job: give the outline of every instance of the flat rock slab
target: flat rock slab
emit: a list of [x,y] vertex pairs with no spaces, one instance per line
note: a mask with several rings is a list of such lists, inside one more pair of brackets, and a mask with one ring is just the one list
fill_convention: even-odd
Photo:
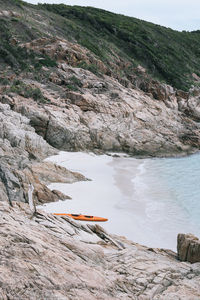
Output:
[[178,261],[175,257],[175,253],[163,250],[144,247],[117,236],[111,236],[99,227],[92,225],[88,226],[66,217],[59,217],[39,211],[33,216],[27,204],[16,202],[12,208],[5,202],[1,202],[0,209],[0,242],[1,246],[0,255],[0,279],[1,283],[0,298],[5,299],[23,300],[32,299],[54,299],[59,300],[63,299],[72,300],[76,299],[89,300],[105,300],[127,299],[136,300],[172,300],[176,299],[187,300],[195,300],[200,298],[200,263],[192,264]]

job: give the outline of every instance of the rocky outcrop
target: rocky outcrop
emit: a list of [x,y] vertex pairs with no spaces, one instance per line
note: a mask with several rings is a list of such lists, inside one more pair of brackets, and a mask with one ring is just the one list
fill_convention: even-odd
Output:
[[17,12],[9,10],[10,11],[6,10],[0,10],[0,17],[4,17],[8,18],[13,17],[20,17],[21,15]]
[[177,246],[178,258],[182,261],[187,261],[192,263],[199,262],[200,262],[200,241],[198,238],[191,234],[179,234],[177,238]]
[[[137,65],[132,56],[120,55],[116,48],[111,46],[103,61],[103,51],[98,58],[98,51],[93,52],[77,43],[73,34],[68,38],[63,32],[63,25],[64,19],[60,18],[60,22],[54,29],[50,18],[50,13],[26,7],[27,21],[30,27],[34,23],[34,34],[27,38],[18,37],[20,41],[16,43],[23,48],[27,55],[35,52],[35,61],[30,60],[30,71],[17,76],[12,74],[11,70],[1,71],[2,82],[8,82],[12,76],[24,83],[10,90],[17,92],[22,96],[11,93],[7,87],[2,88],[2,96],[0,100],[3,103],[8,103],[12,109],[30,118],[30,125],[50,144],[54,147],[65,150],[91,150],[96,149],[128,152],[134,155],[167,156],[191,153],[199,149],[200,142],[199,125],[199,104],[198,87],[189,92],[178,91],[174,88],[151,77],[143,66]],[[23,97],[23,90],[25,84],[30,88],[39,88],[45,102],[41,103]],[[198,74],[194,73],[190,75],[195,79],[197,85],[199,81]],[[95,45],[88,40],[86,44],[95,51]],[[11,17],[16,14],[3,13]],[[43,61],[45,66],[41,67],[42,64],[38,63]],[[40,68],[39,75],[35,68]],[[49,64],[44,62],[48,60]],[[54,60],[54,64],[50,59]]]
[[24,44],[20,45],[28,49],[32,49],[39,53],[45,54],[59,62],[63,62],[68,64],[74,67],[81,65],[83,63],[87,65],[95,65],[102,73],[106,74],[110,74],[110,71],[101,60],[97,59],[92,53],[85,48],[80,45],[68,41],[63,39],[52,37],[54,38],[42,38],[34,40],[29,43]]
[[[29,182],[33,183],[34,188],[33,199],[36,204],[41,204],[50,202],[54,202],[59,200],[63,200],[72,199],[68,195],[64,195],[64,194],[56,190],[50,190],[46,185],[54,182],[69,183],[73,183],[78,181],[82,181],[89,180],[82,175],[82,174],[75,172],[70,171],[63,167],[57,165],[51,162],[44,162],[40,163],[36,163],[32,165],[29,169],[24,170],[25,175],[29,178]],[[28,185],[27,188],[28,190]]]
[[44,161],[46,162],[39,163],[35,163],[31,168],[32,172],[37,175],[41,183],[48,184],[56,182],[67,183],[73,183],[79,181],[83,181],[88,180],[86,177],[79,173],[70,171],[65,168],[55,164],[49,161]]
[[[141,156],[170,156],[190,153],[199,149],[200,142],[199,121],[199,93],[197,89],[193,89],[188,93],[175,90],[171,87],[154,80],[148,80],[145,68],[139,67],[133,72],[140,72],[141,81],[137,83],[137,90],[133,89],[134,79],[129,78],[130,85],[122,84],[115,78],[105,75],[106,71],[99,76],[81,68],[77,68],[78,63],[82,60],[88,63],[98,63],[94,55],[84,48],[62,39],[50,38],[40,38],[25,45],[28,49],[47,54],[57,60],[58,66],[52,70],[48,68],[42,68],[48,78],[41,83],[30,75],[26,78],[19,76],[18,89],[22,89],[26,86],[31,89],[38,88],[46,101],[42,103],[36,101],[32,98],[25,98],[22,93],[11,92],[7,86],[1,87],[0,106],[0,144],[1,162],[0,166],[1,190],[1,199],[8,201],[27,201],[27,191],[30,183],[34,184],[34,194],[36,203],[43,203],[47,201],[57,201],[60,196],[64,200],[66,195],[59,195],[49,190],[46,185],[50,180],[66,182],[85,179],[63,170],[57,170],[55,166],[35,165],[35,161],[39,161],[49,155],[56,153],[55,148],[66,150],[79,150],[122,151]],[[16,75],[9,74],[10,81],[16,80]],[[122,63],[118,64],[122,67]]]
[[7,200],[11,203],[13,201],[27,201],[27,196],[24,190],[24,182],[20,180],[17,172],[27,168],[29,164],[32,159],[40,159],[57,152],[53,148],[48,145],[41,137],[36,134],[34,130],[29,124],[29,120],[21,115],[12,111],[8,105],[0,104],[0,149],[1,153],[0,158],[0,176],[2,184],[1,196],[1,200]]
[[187,101],[186,104],[187,105],[182,105],[182,111],[192,119],[198,122],[200,121],[200,92],[199,88],[193,88],[191,89],[190,90],[190,96]]
[[199,264],[182,263],[177,261],[173,252],[144,247],[116,236],[111,236],[99,227],[92,225],[84,225],[66,217],[56,217],[39,211],[33,216],[27,205],[22,203],[13,203],[13,208],[3,202],[0,209],[0,220],[1,230],[0,234],[1,252],[1,268],[0,277],[1,283],[0,298],[20,300],[31,299],[65,299],[69,300],[80,299],[84,300],[109,299],[159,300],[189,299],[194,300],[200,298],[200,269]]
[[29,120],[20,114],[12,111],[8,105],[4,104],[0,104],[0,201],[9,201],[10,205],[14,201],[18,201],[27,202],[29,185],[32,184],[34,188],[34,197],[35,203],[43,203],[67,199],[70,197],[62,194],[57,191],[52,191],[45,185],[57,181],[71,183],[80,180],[86,180],[86,178],[80,174],[69,171],[50,162],[39,163],[40,160],[58,152],[53,148],[40,136],[36,134],[34,129],[29,124]]
[[47,144],[45,140],[36,134],[35,131],[29,124],[30,120],[18,113],[16,113],[11,110],[9,105],[4,104],[0,104],[0,137],[1,141],[5,142],[5,146],[1,148],[2,156],[6,156],[7,154],[11,154],[12,150],[14,149],[25,157],[40,158],[40,159],[52,154],[56,154],[56,150]]
[[[88,71],[78,68],[73,68],[66,64],[60,63],[56,75],[62,81],[67,83],[70,77],[74,83],[81,82],[81,87],[76,91],[69,90],[65,85],[54,83],[59,88],[58,92],[52,92],[44,85],[31,81],[32,85],[37,85],[47,99],[52,99],[49,104],[39,105],[31,99],[28,100],[15,94],[11,94],[1,97],[2,102],[10,103],[13,109],[30,119],[30,123],[41,136],[50,144],[56,148],[64,150],[88,150],[100,149],[104,151],[123,151],[134,155],[157,156],[168,156],[192,152],[199,148],[200,142],[199,124],[180,111],[178,99],[174,91],[171,87],[163,85],[163,98],[158,101],[153,98],[142,91],[126,88],[113,78],[107,76],[100,78]],[[181,98],[184,103],[182,110],[184,105],[188,107],[189,100]]]

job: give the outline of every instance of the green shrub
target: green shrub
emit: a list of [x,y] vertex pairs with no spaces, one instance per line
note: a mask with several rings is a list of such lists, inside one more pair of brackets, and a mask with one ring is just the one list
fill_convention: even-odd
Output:
[[82,82],[76,77],[74,75],[72,76],[68,79],[67,85],[66,85],[68,89],[75,91],[78,91],[80,87],[81,88],[83,86]]
[[35,100],[36,102],[41,103],[47,103],[48,101],[43,95],[40,89],[38,88],[34,88],[29,85],[27,85],[21,81],[19,80],[15,80],[12,84],[8,91],[8,92],[12,92],[20,95],[26,98],[31,98]]
[[83,86],[82,82],[76,77],[74,75],[70,77],[69,80],[71,82],[75,84],[76,86],[81,87]]
[[7,85],[11,82],[7,79],[9,78],[4,77],[0,77],[0,84],[5,85]]
[[32,51],[25,48],[18,45],[13,45],[10,41],[12,37],[12,31],[13,27],[11,22],[10,24],[9,21],[10,20],[0,19],[0,63],[3,63],[7,65],[11,66],[14,71],[19,73],[21,71],[28,70],[30,69],[30,65],[34,66],[34,67],[36,71],[40,70],[42,66],[51,67],[55,67],[57,64],[55,60],[53,60],[49,57],[47,55],[37,54]]
[[14,4],[21,8],[23,7],[24,1],[20,0],[12,0]]
[[93,64],[87,64],[87,63],[83,61],[84,62],[79,63],[77,66],[77,67],[85,69],[95,74],[96,75],[100,75],[100,73],[97,65]]
[[79,90],[77,86],[74,85],[69,83],[69,84],[66,85],[66,87],[70,90],[74,91],[78,91]]

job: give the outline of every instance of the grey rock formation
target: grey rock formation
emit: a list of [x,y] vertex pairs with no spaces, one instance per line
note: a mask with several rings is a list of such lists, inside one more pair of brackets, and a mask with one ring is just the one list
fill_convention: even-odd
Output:
[[[10,151],[14,148],[24,154],[24,156],[31,155],[36,158],[43,158],[49,155],[56,153],[56,150],[51,147],[47,144],[45,140],[36,134],[34,128],[29,125],[30,120],[18,113],[12,111],[9,105],[5,104],[0,104],[0,139],[8,145],[11,146]],[[3,155],[6,155],[6,148],[5,150],[1,148],[4,151]]]
[[163,96],[157,100],[143,92],[132,88],[126,88],[113,78],[106,76],[100,78],[88,71],[78,68],[73,68],[64,63],[60,63],[56,74],[58,78],[66,81],[70,74],[74,74],[81,83],[83,87],[78,91],[67,91],[62,87],[60,87],[62,91],[56,92],[52,95],[45,85],[37,84],[43,93],[51,102],[49,105],[39,105],[31,99],[28,101],[24,98],[20,96],[12,94],[8,96],[1,97],[0,101],[8,103],[12,103],[12,108],[30,119],[30,123],[41,136],[50,144],[56,148],[66,150],[88,150],[100,149],[104,151],[123,151],[134,155],[157,156],[165,156],[178,155],[190,153],[198,149],[200,144],[199,124],[192,118],[188,118],[188,114],[186,114],[186,107],[189,111],[189,99],[179,98],[173,89],[166,85],[156,85],[157,90],[160,88],[163,92]]
[[20,300],[31,299],[54,299],[59,300],[64,299],[71,300],[78,299],[87,300],[116,299],[133,300],[172,300],[176,299],[187,300],[195,300],[200,298],[200,263],[193,264],[178,262],[175,253],[158,249],[150,249],[116,236],[111,236],[102,229],[93,225],[87,226],[66,217],[55,217],[49,214],[39,212],[33,216],[27,204],[19,203],[13,203],[13,209],[6,203],[2,203],[0,210],[0,218],[1,268],[0,277],[1,283],[0,298]]
[[182,261],[187,261],[192,263],[199,262],[200,262],[200,241],[198,238],[191,234],[178,234],[177,241],[177,246],[178,258]]
[[[132,76],[123,80],[115,76],[120,69],[126,67],[125,62],[119,65],[116,62],[116,74],[110,73],[106,66],[100,61],[88,50],[81,46],[63,39],[52,37],[45,37],[20,45],[39,53],[45,53],[57,61],[58,65],[53,71],[47,68],[45,70],[48,74],[48,81],[41,83],[32,79],[20,78],[21,82],[31,88],[39,88],[44,98],[48,100],[48,104],[42,104],[13,93],[4,93],[0,98],[0,102],[9,104],[12,109],[30,119],[30,124],[49,144],[58,149],[69,150],[88,150],[100,149],[104,151],[123,151],[134,155],[155,156],[167,156],[187,154],[196,151],[200,145],[199,120],[200,113],[199,106],[199,88],[193,88],[189,92],[179,91],[168,85],[152,79],[148,77],[144,69],[140,66],[134,70]],[[89,71],[77,67],[82,62],[97,66],[101,72],[101,76],[96,75]],[[12,137],[12,142],[17,144],[21,141]],[[12,127],[9,133],[9,135],[15,135]],[[140,76],[135,78],[136,72],[140,72]]]
[[4,190],[5,190],[7,195],[7,199],[8,199],[10,204],[12,205],[12,201],[16,201],[20,199],[24,199],[24,197],[23,190],[18,178],[17,178],[12,170],[9,170],[6,164],[4,163],[3,165],[1,162],[0,167],[0,178],[4,186]]
[[48,183],[57,181],[64,182],[72,182],[80,180],[86,180],[86,178],[80,174],[71,172],[63,168],[57,166],[52,163],[39,163],[40,160],[50,155],[57,153],[57,150],[51,147],[42,137],[35,133],[34,128],[29,125],[29,120],[25,117],[18,113],[14,112],[10,109],[9,105],[0,103],[0,201],[9,201],[10,205],[14,201],[28,202],[28,188],[30,183],[32,183],[34,187],[34,197],[35,203],[42,203],[54,201],[61,199],[66,199],[70,197],[59,193],[55,191],[51,191],[46,185]]

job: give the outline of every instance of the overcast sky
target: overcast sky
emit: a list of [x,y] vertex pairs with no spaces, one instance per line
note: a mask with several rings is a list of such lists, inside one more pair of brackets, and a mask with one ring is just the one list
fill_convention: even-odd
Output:
[[40,3],[63,3],[68,5],[72,5],[91,6],[100,8],[114,12],[134,17],[145,20],[168,27],[178,30],[188,30],[188,31],[200,29],[200,0],[24,0],[27,2],[35,4]]

